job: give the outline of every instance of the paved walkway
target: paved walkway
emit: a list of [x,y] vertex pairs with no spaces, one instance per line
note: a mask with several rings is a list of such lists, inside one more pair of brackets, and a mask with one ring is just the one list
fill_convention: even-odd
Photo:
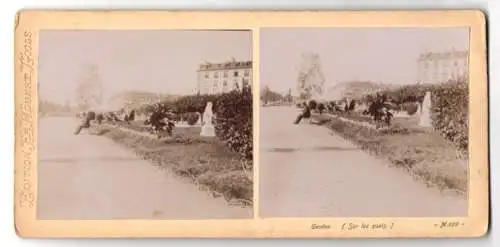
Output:
[[464,198],[440,193],[437,189],[429,188],[411,178],[411,176],[399,169],[389,167],[386,163],[358,149],[326,128],[313,125],[297,125],[291,124],[300,110],[293,107],[262,107],[260,111],[260,156],[259,177],[260,217],[430,217],[463,216],[467,215],[467,202]]
[[223,198],[214,198],[208,193],[200,190],[192,183],[159,170],[148,162],[138,158],[134,153],[115,144],[112,140],[102,137],[87,134],[85,129],[79,136],[72,135],[77,123],[76,119],[66,118],[42,118],[39,126],[38,205],[38,219],[60,219],[64,220],[75,219],[89,220],[104,219],[131,219],[135,218],[146,219],[203,219],[226,218],[241,218],[252,217],[252,210],[247,208],[233,207],[226,204]]

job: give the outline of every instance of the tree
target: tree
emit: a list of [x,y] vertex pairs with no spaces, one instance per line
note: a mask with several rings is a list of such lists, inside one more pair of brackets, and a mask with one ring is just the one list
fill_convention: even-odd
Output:
[[75,91],[77,103],[81,110],[88,110],[93,107],[103,104],[102,86],[97,66],[93,65],[89,65],[82,69],[82,72],[78,79],[78,85]]
[[289,88],[287,92],[284,96],[284,98],[283,96],[285,102],[290,103],[293,101],[292,93],[291,92],[291,88]]
[[260,97],[263,103],[266,104],[269,102],[269,98],[268,95],[270,91],[269,87],[267,85],[265,86],[261,89],[261,92]]
[[301,59],[301,63],[299,69],[297,82],[297,86],[300,97],[303,100],[307,100],[314,97],[324,94],[324,85],[325,79],[322,71],[320,59],[318,54],[314,53],[303,53]]
[[261,100],[266,104],[269,102],[279,101],[283,100],[283,95],[273,91],[266,85],[261,91]]

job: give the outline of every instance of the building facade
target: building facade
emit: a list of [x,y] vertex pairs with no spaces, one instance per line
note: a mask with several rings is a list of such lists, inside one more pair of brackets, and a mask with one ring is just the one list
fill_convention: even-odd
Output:
[[199,94],[215,94],[226,93],[238,88],[240,89],[246,86],[251,87],[252,85],[252,61],[237,61],[233,60],[223,63],[208,63],[200,64],[197,73],[198,82],[197,83],[197,90]]
[[417,83],[437,83],[457,79],[463,77],[467,77],[468,73],[468,51],[463,51],[452,49],[452,50],[440,53],[434,52],[427,52],[420,55],[417,61],[418,65]]

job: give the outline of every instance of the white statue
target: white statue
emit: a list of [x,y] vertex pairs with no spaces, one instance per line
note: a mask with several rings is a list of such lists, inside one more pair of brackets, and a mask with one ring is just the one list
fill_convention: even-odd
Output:
[[202,114],[198,112],[196,112],[196,113],[198,117],[198,119],[196,125],[201,125],[202,124],[201,120],[202,118]]
[[213,115],[212,106],[212,102],[207,102],[207,104],[205,110],[203,114],[203,123],[200,135],[202,136],[209,137],[214,137],[215,135],[215,130],[212,121]]
[[426,93],[422,104],[421,113],[419,125],[422,127],[432,127],[432,121],[430,116],[431,110],[431,94],[428,90]]

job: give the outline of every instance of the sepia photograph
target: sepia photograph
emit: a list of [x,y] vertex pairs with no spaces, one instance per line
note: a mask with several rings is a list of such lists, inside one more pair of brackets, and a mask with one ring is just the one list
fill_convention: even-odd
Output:
[[487,233],[489,222],[488,89],[485,14],[478,10],[393,11],[86,11],[22,10],[15,17],[15,158],[14,213],[16,235],[27,238],[359,238],[478,237]]
[[259,217],[468,217],[469,97],[469,27],[429,28],[290,28],[261,28],[260,33],[260,58]]
[[252,32],[242,30],[43,30],[39,32],[38,101],[38,173],[37,218],[45,220],[170,219],[174,220],[253,218],[253,147]]

